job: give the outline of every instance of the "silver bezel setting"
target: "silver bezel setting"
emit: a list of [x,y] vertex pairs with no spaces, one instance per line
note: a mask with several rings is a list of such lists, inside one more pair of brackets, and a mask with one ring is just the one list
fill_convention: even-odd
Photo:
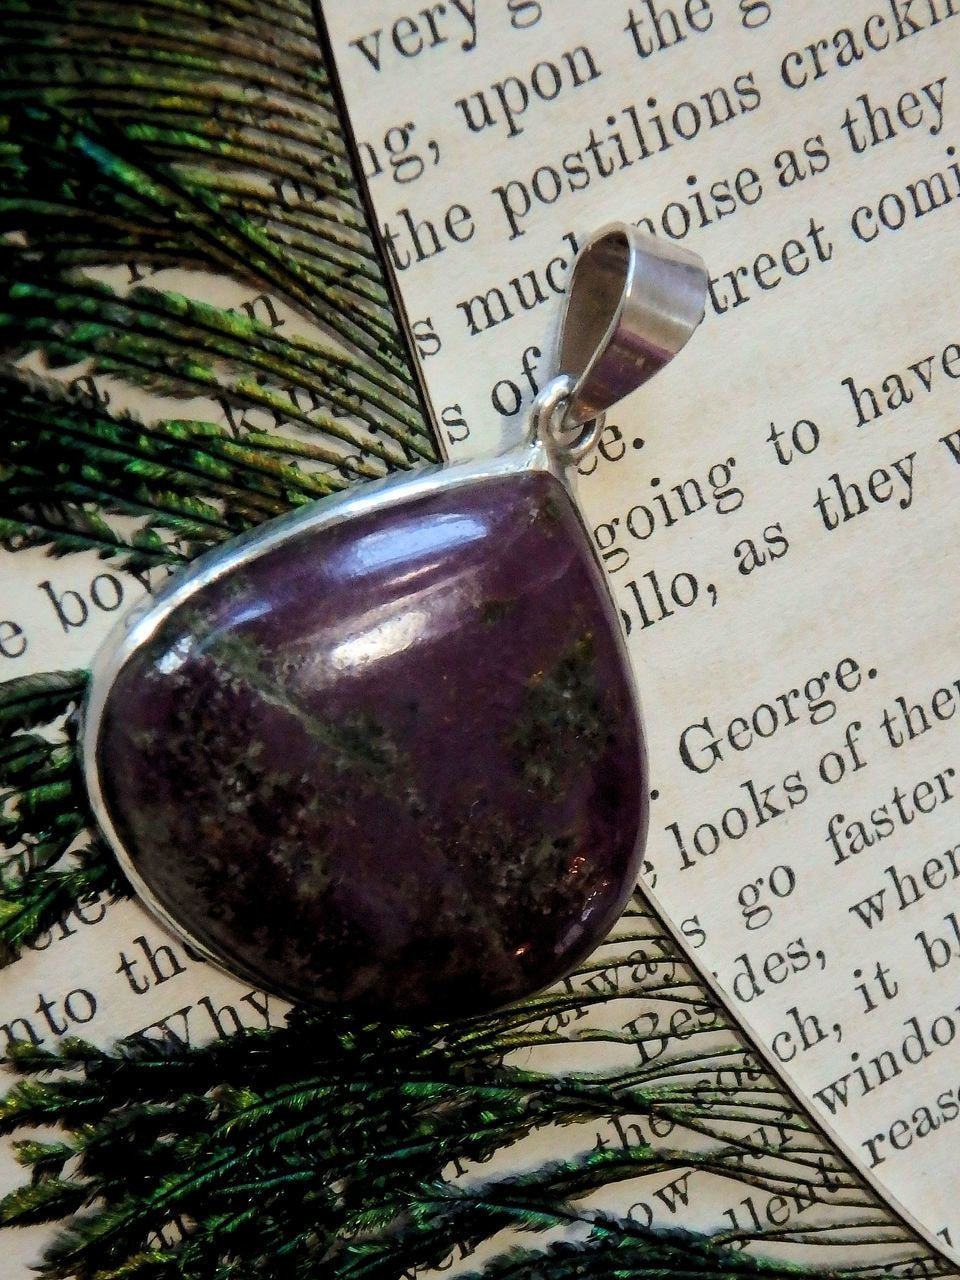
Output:
[[[98,828],[110,846],[124,874],[147,909],[173,933],[219,969],[235,977],[242,975],[239,965],[227,965],[202,942],[179,923],[142,878],[111,817],[103,792],[99,747],[105,707],[112,688],[123,667],[142,646],[148,644],[173,611],[199,591],[252,560],[308,532],[327,528],[375,512],[383,511],[414,498],[491,479],[533,471],[547,471],[569,488],[567,476],[555,450],[535,440],[501,455],[457,464],[442,464],[393,475],[317,501],[270,522],[206,554],[119,620],[96,654],[81,714],[81,765],[91,809]],[[634,697],[634,711],[640,722],[640,706],[628,656],[623,654]],[[572,502],[591,548],[593,544],[576,501]]]

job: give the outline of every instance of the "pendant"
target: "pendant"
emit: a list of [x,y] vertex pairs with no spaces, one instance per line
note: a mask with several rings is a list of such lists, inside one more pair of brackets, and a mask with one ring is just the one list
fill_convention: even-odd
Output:
[[430,1020],[492,1010],[540,990],[562,977],[608,934],[634,887],[646,833],[648,788],[642,725],[620,625],[596,553],[564,477],[599,440],[604,412],[678,353],[702,317],[707,275],[696,256],[616,224],[589,239],[575,263],[559,345],[559,373],[539,395],[523,445],[493,460],[425,469],[317,502],[205,556],[122,624],[98,657],[84,711],[83,751],[86,780],[97,821],[145,904],[202,955],[241,978],[296,1002],[337,1004],[390,1020]]

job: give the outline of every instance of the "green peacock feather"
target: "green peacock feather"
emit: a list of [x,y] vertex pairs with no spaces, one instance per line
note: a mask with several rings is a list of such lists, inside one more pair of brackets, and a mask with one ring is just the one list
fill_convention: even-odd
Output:
[[[612,941],[558,989],[503,1014],[420,1030],[366,1025],[340,1015],[295,1013],[284,1027],[193,1047],[168,1034],[135,1037],[109,1051],[65,1038],[53,1054],[26,1042],[9,1049],[20,1079],[0,1105],[0,1130],[13,1136],[26,1181],[0,1202],[3,1224],[60,1224],[40,1269],[45,1277],[389,1280],[437,1267],[498,1280],[635,1277],[780,1276],[811,1270],[809,1245],[820,1246],[821,1274],[946,1274],[946,1270],[878,1203],[755,1062],[639,898]],[[0,96],[0,533],[7,547],[107,556],[150,584],[221,540],[345,485],[436,457],[408,349],[374,244],[323,57],[318,12],[301,0],[0,0],[4,71]],[[57,671],[0,685],[0,943],[9,959],[76,903],[127,892],[118,870],[91,828],[76,756],[76,712],[86,673]],[[731,1210],[702,1235],[659,1227],[645,1208],[649,1200],[682,1209],[690,1179],[722,1178],[729,1205],[793,1205],[791,1222]]]

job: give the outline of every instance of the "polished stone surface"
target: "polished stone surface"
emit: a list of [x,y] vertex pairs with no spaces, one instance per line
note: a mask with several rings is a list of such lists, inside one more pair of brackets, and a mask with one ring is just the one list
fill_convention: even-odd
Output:
[[647,815],[644,750],[616,617],[582,526],[565,489],[547,473],[530,472],[453,486],[296,537],[194,593],[124,665],[105,706],[98,748],[104,801],[137,870],[167,913],[233,971],[265,988],[305,1002],[340,1001],[389,1018],[438,1017],[494,1008],[538,990],[564,974],[608,933],[634,884]]

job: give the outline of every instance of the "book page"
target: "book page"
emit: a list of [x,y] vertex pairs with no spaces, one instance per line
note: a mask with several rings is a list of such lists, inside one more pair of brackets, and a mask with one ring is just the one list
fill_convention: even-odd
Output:
[[960,1244],[954,1155],[960,1128],[960,915],[960,673],[957,512],[960,495],[960,343],[955,288],[960,268],[960,6],[953,0],[670,0],[475,0],[429,5],[362,0],[328,7],[335,53],[377,212],[450,458],[492,453],[519,441],[535,393],[554,372],[552,342],[576,245],[598,225],[620,218],[700,252],[712,276],[705,324],[676,364],[610,415],[598,452],[581,470],[579,493],[629,639],[650,736],[652,823],[643,881],[708,978],[850,1157],[946,1250]]

